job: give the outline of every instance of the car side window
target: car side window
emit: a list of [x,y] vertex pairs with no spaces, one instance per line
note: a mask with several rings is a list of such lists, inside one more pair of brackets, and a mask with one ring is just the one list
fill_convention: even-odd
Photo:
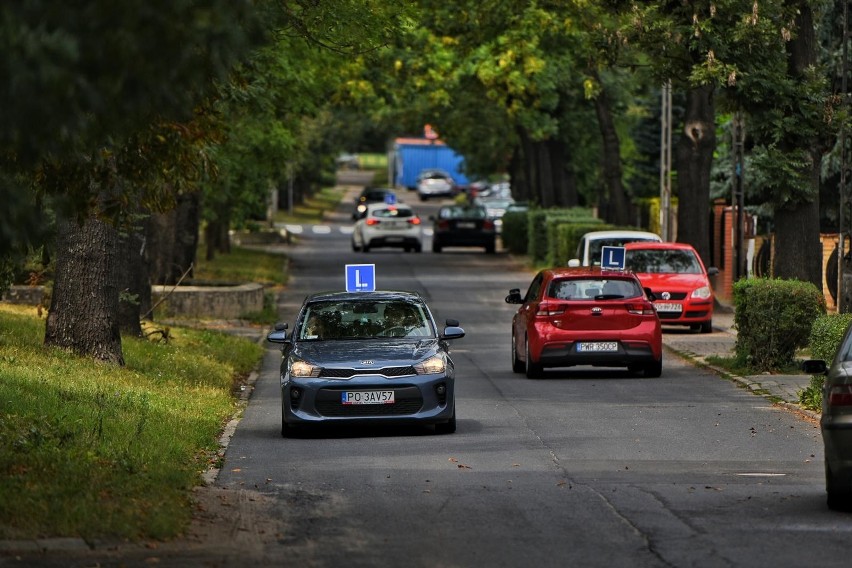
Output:
[[538,298],[542,285],[543,279],[543,275],[537,275],[532,281],[524,299],[525,302],[529,302]]

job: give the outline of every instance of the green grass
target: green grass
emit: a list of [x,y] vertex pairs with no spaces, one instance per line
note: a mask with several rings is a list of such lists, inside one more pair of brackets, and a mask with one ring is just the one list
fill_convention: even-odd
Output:
[[241,247],[232,247],[230,254],[217,254],[212,261],[205,260],[204,248],[200,247],[197,252],[197,262],[193,272],[195,279],[206,282],[220,282],[229,284],[251,282],[267,285],[284,285],[287,281],[287,274],[286,270],[287,260],[285,256],[272,254],[263,251]]
[[32,308],[0,304],[0,478],[0,539],[69,536],[92,538],[169,538],[186,529],[191,517],[189,493],[216,454],[218,436],[225,422],[235,413],[234,385],[253,369],[262,355],[262,347],[250,341],[211,331],[171,328],[167,343],[125,338],[122,343],[126,366],[119,368],[43,346],[44,319]]
[[339,187],[323,188],[314,195],[305,199],[303,203],[294,205],[292,214],[289,214],[285,206],[275,214],[275,221],[292,223],[315,222],[322,221],[324,214],[328,211],[333,211],[340,202],[345,192],[343,188]]

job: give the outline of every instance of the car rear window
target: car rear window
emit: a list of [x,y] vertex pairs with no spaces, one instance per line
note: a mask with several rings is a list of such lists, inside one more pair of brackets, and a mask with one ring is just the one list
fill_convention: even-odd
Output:
[[636,273],[664,273],[697,274],[702,273],[701,267],[694,253],[688,250],[647,249],[649,250],[632,250],[626,252],[626,266]]
[[550,284],[546,295],[551,298],[566,300],[589,300],[602,295],[629,298],[639,297],[643,295],[642,289],[634,280],[614,278],[587,278],[581,279],[576,278],[572,279],[555,279]]
[[407,218],[413,216],[413,212],[411,209],[403,208],[388,208],[384,209],[375,209],[372,213],[374,217],[385,218]]
[[487,215],[486,209],[482,207],[448,207],[440,210],[439,217],[443,219],[455,219],[459,218],[472,219],[484,219]]
[[601,261],[602,247],[606,246],[611,247],[623,247],[625,244],[635,242],[657,242],[656,240],[643,238],[631,237],[612,237],[608,238],[594,239],[589,241],[589,262],[594,265],[599,265]]

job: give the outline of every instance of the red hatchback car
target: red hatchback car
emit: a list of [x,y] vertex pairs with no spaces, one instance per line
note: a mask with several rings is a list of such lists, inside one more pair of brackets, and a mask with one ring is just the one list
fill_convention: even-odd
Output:
[[690,244],[669,242],[655,243],[625,243],[626,267],[636,274],[644,287],[650,289],[656,298],[655,305],[661,321],[665,325],[689,325],[692,330],[707,333],[712,332],[714,297],[708,276],[719,273],[716,267],[706,269],[698,253]]
[[515,373],[525,372],[528,378],[538,378],[545,367],[566,367],[580,365],[611,367],[626,367],[633,373],[641,372],[647,377],[660,377],[662,370],[662,338],[660,321],[638,278],[630,272],[603,270],[599,267],[558,267],[540,271],[534,278],[525,295],[521,296],[519,289],[512,289],[506,299],[507,304],[521,304],[512,322],[512,368]]

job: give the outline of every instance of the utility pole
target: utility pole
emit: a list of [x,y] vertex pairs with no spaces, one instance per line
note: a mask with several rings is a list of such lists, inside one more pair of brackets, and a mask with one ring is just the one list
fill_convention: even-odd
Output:
[[671,81],[669,80],[662,86],[661,107],[660,182],[660,220],[661,236],[664,241],[673,241],[671,194],[671,178],[672,154],[671,150],[672,138],[672,104]]
[[[850,194],[850,173],[849,169],[852,162],[852,136],[842,122],[838,138],[841,145],[841,163],[840,167],[838,229],[837,262],[837,278],[836,299],[837,313],[846,313],[852,310],[852,306],[846,305],[844,292],[845,252],[849,220],[845,217],[849,214]],[[841,91],[843,99],[842,104],[845,110],[844,114],[848,115],[851,106],[849,92],[848,78],[850,70],[848,55],[849,33],[848,19],[850,0],[844,1],[843,14]]]
[[745,134],[744,119],[738,111],[734,116],[731,123],[732,139],[733,171],[732,203],[735,215],[735,235],[734,242],[735,248],[734,281],[738,280],[747,274],[743,243],[744,207],[744,189],[743,185],[744,165],[744,142]]

